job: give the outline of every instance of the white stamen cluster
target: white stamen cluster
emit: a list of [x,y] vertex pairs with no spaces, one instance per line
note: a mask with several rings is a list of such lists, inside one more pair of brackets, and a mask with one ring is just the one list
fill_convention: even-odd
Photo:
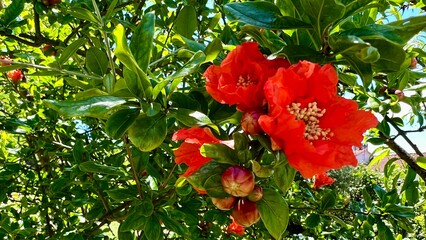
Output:
[[310,102],[306,108],[301,108],[301,103],[293,103],[287,107],[288,111],[296,117],[296,120],[303,120],[305,123],[305,131],[304,136],[307,140],[311,141],[320,139],[323,140],[328,140],[335,134],[329,129],[322,129],[319,125],[319,120],[325,113],[327,109],[322,109],[318,108],[316,102]]
[[256,84],[256,82],[251,79],[249,75],[248,74],[246,78],[245,78],[241,76],[239,78],[237,82],[237,86],[240,87],[247,87],[251,84]]

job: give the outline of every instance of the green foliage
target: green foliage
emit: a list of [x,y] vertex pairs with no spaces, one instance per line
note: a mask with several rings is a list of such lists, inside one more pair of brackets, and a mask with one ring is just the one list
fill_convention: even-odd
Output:
[[[317,239],[423,239],[425,235],[425,157],[399,154],[410,166],[393,157],[384,165],[382,174],[363,166],[356,169],[346,168],[328,173],[336,182],[322,189],[313,189],[311,180],[303,179],[280,152],[273,151],[273,145],[265,135],[249,136],[240,129],[241,114],[236,108],[215,102],[205,90],[204,70],[212,64],[220,64],[228,52],[241,43],[254,40],[259,43],[262,53],[270,58],[285,57],[292,63],[307,60],[321,64],[332,63],[339,73],[339,94],[357,101],[361,107],[375,111],[381,118],[380,124],[366,135],[366,140],[381,147],[373,153],[372,166],[399,148],[394,138],[406,137],[409,132],[420,132],[425,130],[425,71],[426,57],[424,39],[426,16],[411,16],[402,20],[403,1],[329,0],[228,1],[188,1],[64,0],[59,4],[44,5],[46,1],[0,0],[0,55],[10,57],[14,63],[0,67],[0,239],[234,239],[241,238],[224,231],[231,222],[230,211],[220,211],[212,204],[211,197],[228,197],[221,184],[221,174],[231,165],[244,165],[256,174],[256,184],[264,189],[263,198],[256,203],[261,217],[259,222],[245,229],[245,239],[298,239],[306,237]],[[233,141],[233,148],[226,144],[204,144],[200,149],[200,155],[213,159],[187,178],[180,176],[186,169],[186,165],[176,165],[173,151],[181,144],[172,140],[173,133],[180,129],[194,126],[210,128],[217,138]],[[20,68],[25,77],[17,83],[12,82],[6,72]],[[423,12],[425,1],[411,1],[411,15]],[[200,194],[191,186],[207,191],[207,195]],[[417,60],[417,66],[409,66],[413,57]],[[51,52],[43,51],[46,46],[54,47]],[[407,137],[415,151],[417,145]]]

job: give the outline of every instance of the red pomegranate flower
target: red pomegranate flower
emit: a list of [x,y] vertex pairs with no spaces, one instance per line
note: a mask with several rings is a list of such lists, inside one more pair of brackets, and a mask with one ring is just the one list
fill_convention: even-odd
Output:
[[14,69],[16,70],[9,71],[7,74],[7,75],[13,83],[17,84],[24,76],[22,73],[23,72],[19,69]]
[[322,67],[317,64],[306,61],[302,61],[287,68],[280,68],[274,76],[268,79],[264,88],[266,99],[269,105],[268,115],[264,115],[259,118],[259,123],[264,131],[271,137],[272,141],[284,151],[291,165],[305,177],[310,178],[317,174],[323,173],[331,169],[337,169],[347,165],[357,166],[357,161],[352,150],[352,145],[359,146],[363,138],[362,134],[368,129],[376,126],[378,122],[371,112],[359,110],[356,102],[336,95],[337,91],[336,85],[338,81],[338,77],[332,65],[328,64]]
[[205,143],[217,143],[221,141],[214,136],[209,128],[194,127],[186,129],[181,129],[174,133],[172,137],[172,141],[185,140],[178,149],[174,150],[175,160],[177,164],[185,163],[188,167],[187,171],[181,176],[186,177],[190,176],[193,172],[197,171],[202,165],[210,161],[212,158],[207,158],[201,155],[200,150],[201,146]]
[[315,175],[314,186],[315,189],[318,189],[322,187],[327,185],[331,185],[336,180],[330,177],[325,173],[323,173]]
[[226,233],[229,234],[233,233],[239,235],[239,236],[243,236],[244,234],[244,227],[239,224],[236,222],[235,221],[233,217],[231,215],[232,222],[227,228]]
[[279,67],[289,67],[289,62],[284,59],[267,60],[263,54],[259,51],[257,42],[246,42],[232,50],[223,61],[220,66],[211,65],[204,74],[206,78],[206,90],[215,100],[223,104],[233,105],[237,104],[237,109],[244,112],[252,110],[260,109],[266,104],[263,91],[263,87],[268,77],[273,76]]

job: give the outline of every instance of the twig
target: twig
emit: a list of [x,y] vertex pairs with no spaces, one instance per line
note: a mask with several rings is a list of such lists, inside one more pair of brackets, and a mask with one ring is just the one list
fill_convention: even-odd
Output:
[[407,137],[406,133],[407,132],[403,130],[396,124],[386,115],[384,117],[387,122],[388,122],[397,130],[398,134],[399,135],[404,138],[404,139],[413,149],[419,156],[424,156],[422,152],[419,149],[416,144],[415,144]]
[[384,139],[385,140],[385,144],[392,150],[404,161],[425,181],[426,183],[426,169],[421,168],[415,161],[416,160],[412,157],[401,147],[392,139],[386,136],[381,132],[379,132],[380,138]]
[[143,194],[141,184],[139,180],[138,173],[136,172],[136,168],[132,154],[129,141],[126,135],[123,137],[123,141],[126,147],[127,151],[128,158],[131,165],[131,167],[133,175],[133,179],[135,180],[139,195],[139,197],[142,201],[143,197]]

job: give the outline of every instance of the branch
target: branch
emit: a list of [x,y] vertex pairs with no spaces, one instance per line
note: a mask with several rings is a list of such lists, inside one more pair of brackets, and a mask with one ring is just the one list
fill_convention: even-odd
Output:
[[401,147],[392,139],[387,137],[381,132],[379,132],[380,136],[384,141],[385,139],[385,144],[392,150],[404,161],[425,181],[426,183],[426,169],[421,168],[415,161],[415,159]]
[[403,130],[386,115],[384,117],[387,122],[389,122],[397,131],[399,136],[400,134],[404,139],[413,149],[419,156],[424,156],[422,152],[419,149],[416,144],[415,144],[407,137],[406,133],[407,132]]

